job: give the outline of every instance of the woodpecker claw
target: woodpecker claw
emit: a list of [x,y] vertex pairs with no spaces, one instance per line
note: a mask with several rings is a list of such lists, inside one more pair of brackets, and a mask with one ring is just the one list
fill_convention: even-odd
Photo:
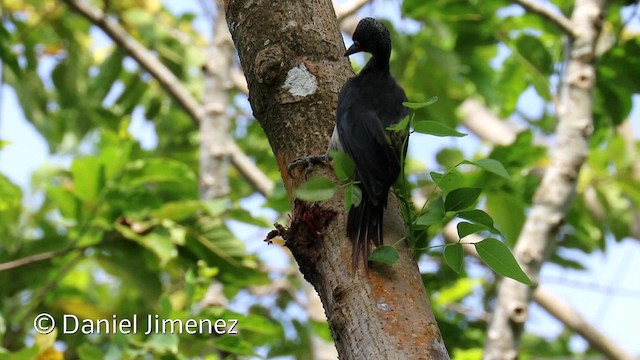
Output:
[[316,165],[329,163],[330,159],[328,155],[321,155],[319,156],[310,156],[298,158],[291,162],[288,166],[288,173],[290,177],[294,177],[292,173],[292,170],[301,166],[304,165],[304,174],[306,180],[308,172]]

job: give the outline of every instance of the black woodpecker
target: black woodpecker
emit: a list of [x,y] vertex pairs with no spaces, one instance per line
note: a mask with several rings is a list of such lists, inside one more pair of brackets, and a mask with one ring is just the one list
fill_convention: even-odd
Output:
[[387,203],[389,190],[400,174],[406,148],[406,132],[390,131],[388,127],[399,122],[408,114],[408,109],[402,105],[407,100],[404,92],[389,72],[389,63],[391,48],[390,32],[382,23],[372,18],[364,18],[358,24],[352,38],[355,43],[346,50],[345,57],[360,52],[369,52],[372,56],[358,75],[348,80],[343,86],[339,95],[336,114],[337,120],[330,142],[327,155],[301,158],[296,160],[289,165],[289,170],[304,164],[308,167],[330,160],[329,153],[334,150],[343,151],[351,157],[355,165],[354,178],[362,192],[362,199],[359,206],[350,208],[347,225],[347,234],[353,243],[352,258],[353,266],[357,267],[361,254],[367,268],[370,242],[377,246],[383,245],[383,216]]
[[340,91],[337,107],[337,121],[330,148],[345,152],[353,159],[355,166],[355,178],[362,192],[362,200],[359,206],[350,209],[347,224],[347,234],[353,243],[352,264],[356,267],[361,253],[366,267],[370,240],[377,246],[383,245],[383,216],[387,203],[389,190],[400,174],[406,150],[405,132],[391,131],[386,128],[399,122],[408,114],[408,110],[403,104],[407,99],[405,93],[389,72],[389,62],[391,50],[391,42],[389,30],[380,22],[372,18],[364,18],[357,26],[352,38],[354,42],[346,51],[345,57],[360,52],[369,52],[372,56],[359,74],[346,82]]

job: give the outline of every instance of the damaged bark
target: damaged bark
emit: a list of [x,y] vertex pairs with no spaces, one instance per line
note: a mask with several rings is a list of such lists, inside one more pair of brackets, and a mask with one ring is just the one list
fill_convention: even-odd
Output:
[[[354,273],[351,262],[351,244],[346,235],[346,211],[341,190],[329,201],[312,204],[293,199],[293,191],[304,181],[305,175],[289,176],[286,166],[297,157],[325,153],[335,121],[335,112],[338,93],[342,85],[353,73],[347,58],[343,56],[345,49],[331,1],[325,0],[271,2],[260,0],[226,0],[225,5],[227,21],[247,79],[250,101],[254,115],[265,131],[277,160],[286,190],[292,203],[293,213],[290,228],[280,226],[267,237],[282,236],[291,250],[303,274],[320,295],[341,359],[449,359],[429,303],[413,252],[401,241],[397,246],[401,259],[393,266],[373,265],[367,273],[361,263]],[[385,244],[395,244],[404,234],[404,227],[397,200],[391,195],[385,217]],[[330,167],[318,166],[308,176],[323,176],[336,180]]]

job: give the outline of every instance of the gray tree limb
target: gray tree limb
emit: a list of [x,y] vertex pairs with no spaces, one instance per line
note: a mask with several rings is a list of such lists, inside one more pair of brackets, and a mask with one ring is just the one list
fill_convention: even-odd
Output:
[[[514,249],[514,254],[524,270],[534,283],[538,282],[540,269],[546,257],[553,248],[558,230],[564,222],[567,211],[574,197],[576,184],[581,167],[586,159],[588,148],[587,142],[592,130],[593,89],[595,82],[595,50],[602,23],[604,8],[604,0],[576,0],[571,22],[575,37],[570,38],[567,69],[563,78],[556,110],[558,122],[556,133],[557,141],[552,149],[551,162],[534,197],[531,210]],[[517,359],[519,343],[528,314],[528,309],[534,288],[508,278],[503,279],[499,287],[495,311],[488,329],[484,359]]]
[[568,19],[563,15],[559,13],[552,12],[549,8],[541,4],[534,0],[514,0],[514,2],[520,5],[527,10],[533,13],[538,14],[557,26],[568,35],[572,37],[577,37],[572,21]]
[[[552,316],[561,322],[568,328],[581,336],[592,346],[610,359],[630,360],[634,357],[612,340],[589,323],[580,313],[560,299],[547,289],[542,286],[538,286],[533,292],[533,300]],[[456,225],[451,222],[445,226],[443,234],[446,242],[451,243],[456,243],[460,240],[457,233]],[[468,245],[463,245],[464,252],[480,260],[480,258],[474,246]],[[476,234],[471,234],[464,238],[464,243],[475,243],[484,239]]]
[[[187,112],[196,124],[201,123],[204,117],[204,108],[182,84],[178,78],[167,68],[145,47],[132,37],[115,20],[111,19],[99,9],[84,0],[61,0],[76,12],[101,29],[146,71],[159,82],[163,89],[174,98],[179,105]],[[268,195],[274,187],[273,183],[234,142],[228,142],[228,152],[231,162],[246,179],[263,195]]]

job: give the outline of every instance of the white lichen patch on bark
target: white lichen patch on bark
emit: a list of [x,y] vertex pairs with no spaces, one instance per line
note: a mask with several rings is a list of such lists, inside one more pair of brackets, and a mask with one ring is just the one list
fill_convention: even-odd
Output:
[[317,89],[317,80],[315,76],[309,72],[304,64],[301,64],[289,70],[287,74],[283,88],[288,90],[289,93],[295,96],[307,96],[315,93]]

